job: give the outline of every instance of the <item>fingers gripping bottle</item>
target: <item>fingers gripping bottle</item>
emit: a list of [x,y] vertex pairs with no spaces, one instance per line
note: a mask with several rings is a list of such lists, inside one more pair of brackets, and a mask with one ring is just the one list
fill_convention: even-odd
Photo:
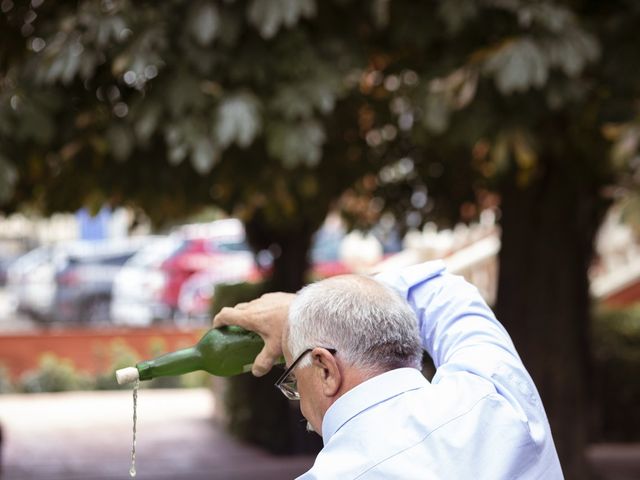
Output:
[[230,326],[217,329],[211,329],[202,337],[196,345],[169,353],[153,359],[141,362],[132,367],[123,368],[116,372],[116,377],[119,384],[129,383],[138,380],[148,380],[158,377],[180,375],[194,371],[203,370],[213,375],[220,376],[231,376],[250,371],[254,360],[264,345],[263,340],[256,334],[237,327]]

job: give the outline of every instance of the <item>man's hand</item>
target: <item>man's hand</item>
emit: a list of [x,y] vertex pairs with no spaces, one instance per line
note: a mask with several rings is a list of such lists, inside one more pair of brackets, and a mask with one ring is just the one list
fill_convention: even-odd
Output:
[[282,355],[282,338],[288,315],[289,307],[296,294],[278,292],[263,295],[259,298],[247,303],[241,303],[232,308],[228,307],[223,308],[213,319],[213,327],[217,328],[223,326],[236,325],[259,334],[266,344],[255,360],[252,369],[253,376],[262,376],[269,372],[272,367]]

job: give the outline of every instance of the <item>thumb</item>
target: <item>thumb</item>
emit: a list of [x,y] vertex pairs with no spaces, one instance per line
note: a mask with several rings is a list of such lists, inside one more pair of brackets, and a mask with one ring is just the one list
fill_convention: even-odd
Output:
[[213,323],[213,328],[218,328],[222,326],[237,325],[242,327],[246,327],[246,314],[241,311],[234,308],[228,307],[223,307],[220,311],[214,318]]

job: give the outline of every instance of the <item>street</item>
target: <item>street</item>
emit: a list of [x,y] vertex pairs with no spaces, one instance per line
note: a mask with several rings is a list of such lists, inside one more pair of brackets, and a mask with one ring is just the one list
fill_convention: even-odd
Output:
[[[4,429],[1,479],[6,480],[74,480],[78,479],[104,480],[129,478],[132,435],[132,391],[110,391],[0,396],[0,421]],[[212,393],[206,389],[143,390],[138,395],[137,453],[137,479],[179,479],[194,480],[218,478],[236,480],[293,478],[309,468],[314,458],[307,456],[273,456],[259,449],[241,444],[230,437],[211,420],[215,406]]]

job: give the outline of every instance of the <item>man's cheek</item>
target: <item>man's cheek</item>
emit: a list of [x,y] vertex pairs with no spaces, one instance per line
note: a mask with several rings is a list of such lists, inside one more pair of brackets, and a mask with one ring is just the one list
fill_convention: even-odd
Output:
[[306,406],[306,402],[304,402],[301,398],[300,403],[300,409],[301,413],[306,420],[307,418],[307,422],[309,418]]

